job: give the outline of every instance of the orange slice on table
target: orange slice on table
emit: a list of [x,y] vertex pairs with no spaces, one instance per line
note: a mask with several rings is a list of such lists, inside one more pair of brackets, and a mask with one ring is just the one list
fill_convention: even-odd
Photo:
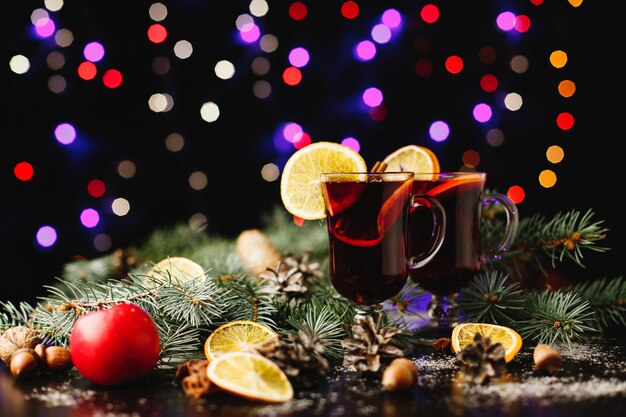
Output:
[[383,162],[387,164],[385,171],[389,172],[394,171],[412,171],[416,173],[438,173],[440,170],[440,165],[437,156],[429,149],[425,147],[411,144],[401,147],[384,158]]
[[268,326],[262,323],[250,320],[237,320],[222,325],[210,334],[206,340],[204,346],[204,352],[207,359],[211,361],[224,354],[234,352],[243,351],[247,349],[251,346],[258,345],[274,340],[278,340],[278,334]]
[[472,344],[476,333],[480,333],[483,337],[490,338],[492,344],[501,343],[505,350],[505,362],[510,362],[516,355],[522,347],[522,338],[516,331],[508,327],[504,326],[486,323],[471,323],[462,323],[454,327],[452,332],[451,341],[452,350],[455,354],[461,352],[467,345]]
[[326,217],[325,206],[320,183],[320,174],[325,173],[358,172],[367,172],[367,166],[361,155],[349,147],[334,142],[317,142],[296,151],[288,160],[282,172],[280,186],[281,198],[285,209],[293,215],[306,220],[322,219]]
[[207,376],[212,383],[226,391],[250,400],[272,403],[286,402],[292,399],[294,394],[293,388],[286,375],[277,364],[261,355],[247,352],[232,352],[223,355],[210,362],[207,371]]

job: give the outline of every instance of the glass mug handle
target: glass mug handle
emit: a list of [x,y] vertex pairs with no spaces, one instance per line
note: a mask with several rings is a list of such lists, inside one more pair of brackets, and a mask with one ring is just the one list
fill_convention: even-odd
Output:
[[516,204],[507,196],[503,194],[493,192],[491,193],[486,193],[483,199],[483,206],[496,204],[503,207],[506,215],[506,223],[503,236],[499,243],[492,248],[484,249],[481,261],[484,263],[493,260],[501,259],[504,252],[506,252],[516,237],[519,224],[519,216]]
[[433,257],[437,254],[443,243],[446,229],[446,216],[444,208],[439,201],[434,198],[423,194],[418,195],[411,195],[409,200],[410,204],[410,208],[425,207],[431,210],[433,217],[433,227],[430,240],[428,244],[429,249],[425,251],[418,256],[410,256],[408,259],[408,265],[409,269],[414,270],[422,267],[432,260]]

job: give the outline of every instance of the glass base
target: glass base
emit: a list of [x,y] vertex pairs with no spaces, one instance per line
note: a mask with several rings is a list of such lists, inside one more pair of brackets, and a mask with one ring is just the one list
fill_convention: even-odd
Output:
[[416,331],[415,336],[414,343],[420,345],[432,345],[434,341],[440,338],[451,338],[452,330],[458,323],[457,310],[458,305],[457,298],[457,293],[444,296],[431,294],[431,300],[428,305],[427,312],[429,320],[428,325]]

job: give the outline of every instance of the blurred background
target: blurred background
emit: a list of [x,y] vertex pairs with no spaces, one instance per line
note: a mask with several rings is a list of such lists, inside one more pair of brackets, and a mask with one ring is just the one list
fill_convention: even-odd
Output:
[[369,165],[407,143],[425,146],[436,152],[443,170],[475,170],[488,172],[487,187],[507,194],[518,203],[521,216],[591,209],[610,231],[604,243],[611,251],[587,256],[585,269],[574,272],[593,277],[621,275],[624,227],[620,205],[622,155],[617,149],[624,137],[621,124],[624,106],[623,28],[618,11],[603,2],[577,0],[445,1],[346,1],[184,0],[168,1],[26,0],[3,2],[3,22],[0,26],[0,242],[3,257],[0,301],[34,301],[72,259],[98,257],[140,242],[156,229],[181,223],[204,227],[207,233],[233,237],[246,228],[257,227],[263,214],[281,205],[279,190],[281,168],[294,151],[316,141],[340,142],[359,151]]

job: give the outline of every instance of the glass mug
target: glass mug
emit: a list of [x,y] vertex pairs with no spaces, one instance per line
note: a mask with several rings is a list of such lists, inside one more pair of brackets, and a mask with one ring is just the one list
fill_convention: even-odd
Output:
[[[457,324],[457,318],[455,312],[457,292],[467,285],[479,271],[483,263],[499,258],[510,246],[517,232],[519,219],[516,204],[505,195],[493,192],[485,194],[486,173],[476,172],[443,172],[432,174],[415,173],[412,192],[416,194],[424,194],[437,199],[446,212],[446,227],[444,241],[440,249],[424,267],[410,272],[410,278],[422,288],[431,293],[431,301],[428,308],[428,313],[431,327],[449,328]],[[428,251],[427,243],[432,229],[433,219],[430,212],[419,206],[411,209],[409,221],[409,249],[411,253]],[[487,205],[500,205],[506,216],[506,222],[501,240],[491,248],[481,248],[481,228],[482,208]]]
[[[409,271],[422,267],[430,261],[442,245],[445,232],[445,212],[437,201],[427,196],[411,195],[413,172],[364,173],[323,173],[320,178],[327,217],[327,228],[329,240],[329,274],[333,287],[342,295],[367,311],[382,312],[382,303],[400,292],[406,283]],[[410,256],[407,245],[409,208],[425,207],[430,214],[431,221],[428,226],[430,235],[420,256]]]

